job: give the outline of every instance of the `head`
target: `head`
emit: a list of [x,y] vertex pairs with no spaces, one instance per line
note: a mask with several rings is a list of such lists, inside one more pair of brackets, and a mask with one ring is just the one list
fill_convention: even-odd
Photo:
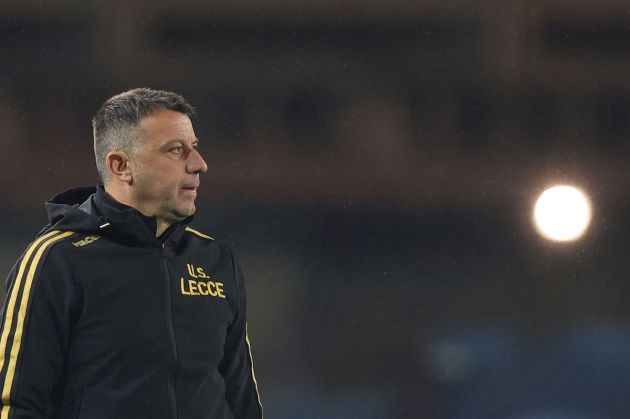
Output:
[[207,166],[197,149],[198,141],[194,132],[191,120],[195,110],[179,95],[169,92],[140,88],[122,93],[107,100],[93,118],[94,147],[97,169],[107,192],[119,201],[137,209],[146,215],[156,216],[159,221],[169,225],[195,213],[194,203],[199,183],[199,175],[207,170]]

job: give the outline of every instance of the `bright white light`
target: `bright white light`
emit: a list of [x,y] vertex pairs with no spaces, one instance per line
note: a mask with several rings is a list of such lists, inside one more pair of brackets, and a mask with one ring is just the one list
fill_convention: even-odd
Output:
[[590,223],[591,217],[591,206],[589,198],[581,191],[575,187],[562,185],[550,188],[544,191],[538,199],[534,209],[534,221],[539,233],[548,239],[563,242],[576,240],[584,234]]

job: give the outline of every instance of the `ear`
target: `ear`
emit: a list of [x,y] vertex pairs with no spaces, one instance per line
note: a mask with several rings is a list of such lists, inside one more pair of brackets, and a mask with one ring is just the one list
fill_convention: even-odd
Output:
[[126,183],[131,184],[133,180],[133,175],[132,170],[130,164],[130,160],[127,154],[123,152],[119,152],[115,151],[107,154],[106,159],[106,164],[112,175],[112,177],[117,179],[122,182]]

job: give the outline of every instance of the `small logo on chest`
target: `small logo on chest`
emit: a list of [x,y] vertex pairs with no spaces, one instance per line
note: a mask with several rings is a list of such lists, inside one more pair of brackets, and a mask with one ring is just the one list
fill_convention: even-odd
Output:
[[82,247],[86,245],[90,244],[96,241],[101,237],[97,235],[89,235],[91,236],[87,236],[83,239],[72,243],[75,247]]
[[196,267],[191,264],[187,264],[187,272],[190,278],[186,279],[183,277],[180,278],[180,287],[182,295],[191,296],[206,296],[226,299],[226,296],[223,287],[223,283],[212,280],[204,271],[202,267]]

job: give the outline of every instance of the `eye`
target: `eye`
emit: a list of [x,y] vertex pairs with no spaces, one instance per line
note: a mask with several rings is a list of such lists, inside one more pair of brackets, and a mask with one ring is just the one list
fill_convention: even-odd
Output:
[[184,151],[184,147],[182,146],[177,146],[170,149],[169,152],[176,154],[182,154]]

